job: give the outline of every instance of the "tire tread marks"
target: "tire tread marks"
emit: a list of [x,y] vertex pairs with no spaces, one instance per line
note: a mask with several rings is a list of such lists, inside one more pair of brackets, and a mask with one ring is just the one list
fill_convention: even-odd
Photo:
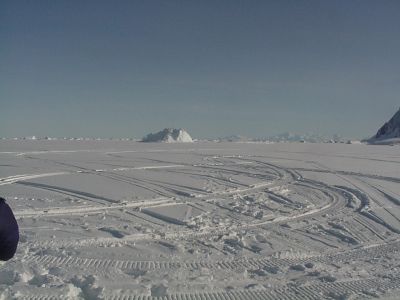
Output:
[[[200,292],[172,294],[168,294],[160,297],[145,295],[137,295],[134,290],[118,290],[118,294],[110,291],[104,295],[104,299],[111,300],[247,300],[258,299],[262,300],[285,299],[302,299],[315,300],[324,298],[328,298],[332,295],[343,295],[351,293],[359,296],[365,298],[368,292],[380,290],[380,294],[390,290],[396,290],[400,288],[400,281],[399,276],[392,276],[396,279],[382,279],[372,278],[359,280],[345,281],[330,283],[320,283],[294,287],[280,287],[267,290],[243,290],[224,292],[220,291]],[[25,300],[49,300],[64,299],[57,295],[31,295],[19,298]]]

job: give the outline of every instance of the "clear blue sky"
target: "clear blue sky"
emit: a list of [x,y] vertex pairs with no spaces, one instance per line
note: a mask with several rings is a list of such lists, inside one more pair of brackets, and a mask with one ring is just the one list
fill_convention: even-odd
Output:
[[14,1],[1,0],[0,5],[0,136],[69,136],[138,137],[165,127],[184,127],[195,137],[211,137],[238,134],[259,137],[287,131],[320,133],[325,135],[337,133],[351,137],[365,137],[373,134],[383,122],[390,118],[400,105],[400,1],[374,0],[341,0],[211,1],[151,1],[84,1],[80,0],[56,1]]

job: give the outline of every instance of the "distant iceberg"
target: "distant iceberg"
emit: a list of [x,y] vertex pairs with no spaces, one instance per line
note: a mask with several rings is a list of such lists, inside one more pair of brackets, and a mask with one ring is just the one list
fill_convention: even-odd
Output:
[[193,140],[189,133],[183,129],[179,129],[165,128],[165,129],[156,133],[151,133],[142,138],[142,142],[155,142],[176,143],[189,143],[193,142]]

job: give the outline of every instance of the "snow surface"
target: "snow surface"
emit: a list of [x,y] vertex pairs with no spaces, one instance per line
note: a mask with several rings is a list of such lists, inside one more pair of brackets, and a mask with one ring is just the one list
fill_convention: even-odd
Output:
[[193,141],[190,135],[183,129],[177,129],[165,128],[165,129],[159,132],[155,133],[151,133],[146,136],[141,140],[144,142],[159,142],[174,143],[178,142],[180,143],[184,143],[193,142]]
[[361,299],[389,297],[395,299],[399,292],[400,236],[400,162],[399,147],[377,146],[361,144],[310,144],[296,143],[258,144],[236,143],[193,143],[189,144],[145,143],[131,141],[1,140],[0,145],[0,191],[14,211],[20,227],[21,239],[15,258],[0,265],[0,299],[252,299]]

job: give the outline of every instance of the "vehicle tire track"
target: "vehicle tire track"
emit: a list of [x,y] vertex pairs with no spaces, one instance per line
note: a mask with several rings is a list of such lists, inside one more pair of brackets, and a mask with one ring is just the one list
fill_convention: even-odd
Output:
[[88,268],[92,268],[90,267],[148,270],[163,269],[187,269],[191,270],[204,268],[213,269],[224,269],[229,270],[254,268],[271,267],[288,267],[295,264],[300,264],[310,262],[326,263],[344,261],[356,261],[365,258],[371,259],[377,257],[400,252],[400,241],[393,241],[395,242],[374,245],[370,245],[342,252],[334,252],[322,255],[311,255],[307,257],[291,258],[278,258],[274,257],[233,259],[217,261],[188,261],[184,262],[178,261],[157,261],[115,260],[99,258],[88,258],[65,256],[62,257],[44,254],[32,255],[25,258],[25,261],[29,263],[37,263],[43,266],[50,267],[59,266],[66,267],[70,267],[78,266]]
[[[268,289],[245,290],[222,291],[197,291],[186,293],[167,294],[162,296],[139,295],[133,290],[119,290],[116,292],[110,291],[106,292],[102,299],[111,300],[205,300],[252,300],[256,299],[265,300],[292,300],[317,300],[325,298],[344,297],[349,294],[353,294],[353,296],[365,298],[369,296],[371,292],[379,290],[381,295],[390,290],[398,290],[400,287],[400,281],[398,277],[393,279],[387,279],[371,278],[358,280],[342,281],[331,283],[319,283],[301,286],[279,287]],[[60,299],[60,295],[48,295],[37,295],[23,296],[18,299],[27,300],[51,300]]]

